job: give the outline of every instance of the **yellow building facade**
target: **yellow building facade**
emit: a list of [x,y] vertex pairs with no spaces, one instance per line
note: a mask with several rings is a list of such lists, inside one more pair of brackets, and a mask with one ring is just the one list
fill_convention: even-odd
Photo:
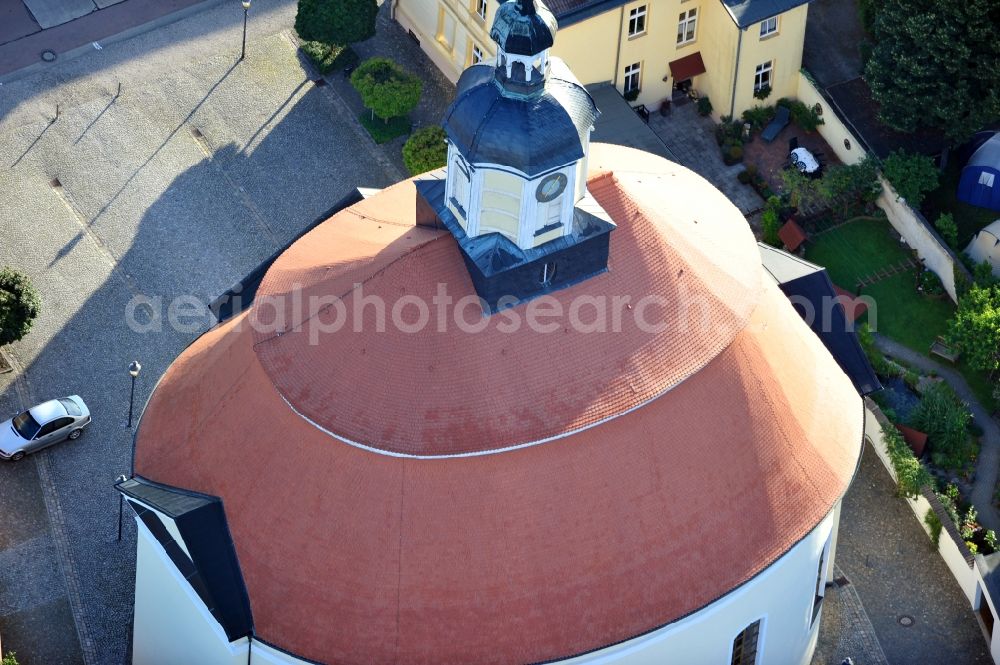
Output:
[[[693,89],[698,96],[708,96],[713,106],[713,115],[737,115],[756,105],[771,104],[781,97],[796,97],[808,8],[806,0],[640,0],[634,1],[552,0],[546,3],[560,22],[552,54],[563,59],[584,85],[610,81],[633,105],[642,104],[655,112],[664,101]],[[455,81],[467,66],[495,56],[495,45],[489,36],[489,26],[500,3],[496,0],[393,0],[393,15],[445,75]],[[764,86],[772,88],[766,102],[755,98],[754,92]]]

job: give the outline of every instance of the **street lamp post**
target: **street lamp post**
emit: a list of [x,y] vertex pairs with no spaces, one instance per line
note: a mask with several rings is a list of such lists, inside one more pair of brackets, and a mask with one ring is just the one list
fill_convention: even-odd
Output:
[[132,361],[128,367],[128,371],[131,378],[131,386],[129,412],[127,428],[132,428],[134,402],[135,382],[141,371],[141,364],[137,361]]
[[244,10],[244,15],[243,34],[241,54],[239,60],[243,61],[245,56],[246,38],[248,11],[251,5],[251,0],[242,0],[242,6]]
[[[123,495],[119,490],[119,504],[118,527],[118,534],[117,541],[120,542],[122,537],[123,519]],[[121,483],[126,481],[127,477],[124,475],[119,475],[116,480],[116,483]]]

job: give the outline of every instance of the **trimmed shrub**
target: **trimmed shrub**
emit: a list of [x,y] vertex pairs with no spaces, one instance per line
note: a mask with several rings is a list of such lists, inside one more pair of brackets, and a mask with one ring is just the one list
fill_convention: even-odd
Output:
[[446,134],[441,127],[436,125],[422,128],[413,133],[404,145],[402,151],[404,163],[411,175],[417,175],[444,166],[447,158]]
[[0,272],[0,346],[14,343],[27,335],[40,312],[41,304],[41,299],[27,276],[10,268],[3,268]]
[[300,48],[310,59],[320,73],[324,75],[333,70],[351,68],[356,67],[358,60],[358,55],[348,46],[343,46],[316,41],[306,41],[301,44]]
[[749,171],[750,170],[745,169],[737,174],[738,181],[742,184],[751,184],[753,180],[753,177]]
[[737,144],[731,144],[726,149],[724,153],[724,162],[728,165],[732,165],[737,163],[743,159],[743,149],[741,145]]
[[302,39],[309,41],[317,41],[329,44],[350,44],[367,39],[375,34],[375,25],[378,9],[376,0],[299,0],[297,13],[294,26],[297,33]]
[[413,110],[419,101],[422,89],[422,81],[416,76],[402,69],[397,63],[385,58],[371,58],[362,63],[351,75],[351,83],[359,93],[366,108],[384,121],[405,116]]
[[708,96],[703,96],[698,99],[697,106],[697,110],[700,116],[707,116],[712,113],[713,108],[712,104]]
[[936,273],[930,270],[923,270],[918,279],[918,290],[926,295],[933,296],[942,296],[945,292],[944,285]]
[[789,109],[790,113],[791,121],[805,131],[810,132],[815,132],[819,125],[825,124],[825,122],[816,112],[812,107],[806,106],[803,102],[786,98],[778,99],[777,106],[783,106]]

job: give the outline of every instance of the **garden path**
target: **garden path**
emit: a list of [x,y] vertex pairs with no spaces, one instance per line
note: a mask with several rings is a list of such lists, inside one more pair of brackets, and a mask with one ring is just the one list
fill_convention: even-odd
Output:
[[996,486],[1000,464],[1000,425],[981,404],[965,380],[957,370],[931,359],[881,335],[875,335],[876,345],[881,351],[927,372],[934,371],[944,379],[969,406],[977,423],[983,430],[980,453],[976,461],[976,474],[970,499],[978,512],[978,520],[984,527],[1000,532],[1000,515],[993,503],[994,490]]

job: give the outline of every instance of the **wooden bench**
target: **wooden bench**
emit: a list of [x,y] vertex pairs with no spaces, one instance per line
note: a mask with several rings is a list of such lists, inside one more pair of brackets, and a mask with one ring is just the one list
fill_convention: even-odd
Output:
[[943,358],[953,363],[957,361],[960,355],[959,351],[956,351],[948,344],[944,338],[939,336],[932,344],[930,348],[930,353]]

